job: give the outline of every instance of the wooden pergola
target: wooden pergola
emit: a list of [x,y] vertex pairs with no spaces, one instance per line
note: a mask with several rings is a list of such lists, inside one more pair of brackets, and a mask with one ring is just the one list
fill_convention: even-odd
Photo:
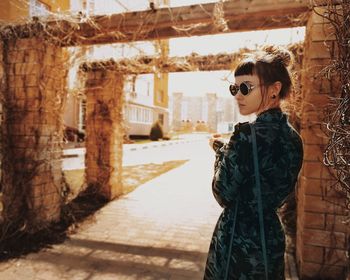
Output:
[[[328,2],[322,0],[317,3],[319,7],[309,6],[309,1],[273,0],[232,1],[162,9],[94,17],[87,19],[77,17],[67,20],[37,21],[29,24],[3,27],[0,62],[0,89],[4,97],[4,112],[2,148],[7,149],[2,159],[2,186],[5,221],[16,221],[25,212],[26,225],[34,230],[60,218],[62,183],[61,163],[63,129],[62,122],[63,106],[66,94],[67,62],[63,47],[143,41],[244,31],[306,26],[306,40],[301,78],[303,103],[302,108],[301,133],[304,143],[305,157],[298,188],[297,247],[297,259],[300,275],[304,277],[337,277],[343,275],[347,262],[348,230],[341,222],[346,214],[346,209],[329,201],[337,199],[328,186],[333,178],[331,172],[319,160],[323,154],[321,147],[328,140],[321,128],[324,107],[332,90],[331,81],[319,76],[319,72],[330,60],[330,55],[325,43],[335,39],[328,36],[329,25],[321,15],[327,12],[323,6]],[[127,60],[81,66],[87,73],[86,89],[88,118],[87,123],[87,181],[95,185],[98,192],[110,200],[120,194],[122,141],[123,130],[122,115],[124,73],[149,73],[152,69],[147,64],[158,67],[159,71],[182,71],[227,69],[227,61],[234,61],[234,55],[216,56],[208,57],[188,57],[184,64],[152,58],[141,61]],[[206,62],[212,60],[216,61],[212,64]]]
[[132,42],[205,35],[236,32],[305,26],[310,12],[310,7],[307,0],[297,1],[227,1],[220,3],[213,3],[172,8],[162,8],[154,11],[152,10],[111,15],[107,16],[93,16],[88,20],[78,17],[67,20],[56,20],[43,23],[37,22],[30,24],[7,27],[6,34],[11,36],[28,37],[34,37],[36,33],[45,30],[43,35],[59,40],[61,46],[76,46]]

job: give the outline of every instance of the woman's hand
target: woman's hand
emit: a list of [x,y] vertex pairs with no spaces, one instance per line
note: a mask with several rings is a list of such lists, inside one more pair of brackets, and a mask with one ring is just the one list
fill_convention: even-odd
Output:
[[220,134],[214,134],[209,140],[209,146],[215,151],[216,151],[221,148],[224,144],[225,143],[223,139],[222,139]]

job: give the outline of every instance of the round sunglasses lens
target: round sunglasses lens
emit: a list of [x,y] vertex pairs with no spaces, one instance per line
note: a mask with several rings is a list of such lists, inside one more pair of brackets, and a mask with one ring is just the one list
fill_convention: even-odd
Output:
[[247,95],[249,92],[249,86],[245,83],[241,83],[239,87],[239,89],[242,94],[243,95]]
[[236,85],[232,84],[229,86],[230,93],[234,96],[236,95],[238,91],[238,87]]

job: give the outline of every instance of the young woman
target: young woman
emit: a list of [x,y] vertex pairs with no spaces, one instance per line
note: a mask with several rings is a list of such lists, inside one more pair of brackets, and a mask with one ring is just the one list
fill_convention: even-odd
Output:
[[[302,141],[299,135],[290,125],[286,114],[281,111],[280,102],[287,97],[291,90],[292,82],[288,67],[291,61],[291,54],[285,49],[270,46],[248,55],[241,61],[234,72],[235,84],[230,85],[230,92],[235,97],[242,115],[255,113],[257,117],[253,123],[241,123],[235,126],[235,130],[228,143],[224,144],[217,140],[209,141],[216,153],[215,170],[212,186],[214,196],[218,203],[223,207],[223,211],[216,225],[211,242],[205,270],[204,279],[220,280],[231,279],[268,279],[273,280],[284,279],[284,265],[285,237],[284,232],[276,212],[286,198],[294,189],[302,163],[303,155]],[[254,136],[257,149],[254,156]]]

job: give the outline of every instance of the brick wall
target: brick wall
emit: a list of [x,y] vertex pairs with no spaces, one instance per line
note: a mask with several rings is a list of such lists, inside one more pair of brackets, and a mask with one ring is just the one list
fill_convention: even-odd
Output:
[[5,50],[5,66],[7,77],[7,87],[4,93],[4,120],[2,128],[1,146],[4,147],[1,184],[3,188],[4,210],[4,215],[7,220],[26,219],[34,230],[44,225],[48,222],[59,219],[60,214],[62,175],[61,167],[62,143],[62,111],[66,94],[66,79],[67,73],[65,52],[59,47],[48,43],[40,39],[33,38],[31,39],[16,39],[8,41],[4,46]]
[[123,92],[124,76],[113,71],[103,70],[96,70],[87,73],[86,88],[86,117],[86,156],[85,160],[86,166],[86,178],[88,186],[93,188],[101,195],[108,199],[111,199],[123,193],[122,182],[122,148],[124,131],[122,111],[124,99]]
[[[297,244],[297,262],[301,278],[311,278],[318,279],[322,278],[339,279],[344,279],[345,267],[348,261],[346,257],[347,239],[347,227],[343,223],[346,214],[343,197],[334,191],[331,186],[334,182],[334,171],[324,166],[323,162],[323,152],[328,141],[324,131],[324,108],[329,101],[329,97],[335,95],[337,91],[337,80],[327,80],[320,72],[326,65],[330,64],[330,52],[324,43],[326,39],[328,47],[335,49],[334,37],[329,35],[331,31],[329,24],[323,24],[324,19],[313,12],[308,22],[305,43],[302,78],[302,92],[303,96],[301,129],[301,133],[304,143],[304,160],[298,192]],[[325,12],[320,7],[317,12]]]

